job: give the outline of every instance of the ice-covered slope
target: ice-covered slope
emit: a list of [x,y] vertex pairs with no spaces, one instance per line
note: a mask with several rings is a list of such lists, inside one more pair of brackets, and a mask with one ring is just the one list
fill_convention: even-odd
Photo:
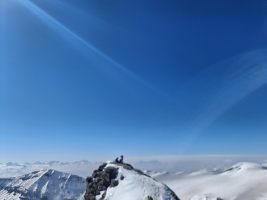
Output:
[[102,165],[96,170],[93,172],[92,177],[87,178],[88,185],[85,197],[86,200],[100,199],[103,200],[179,200],[175,193],[165,185],[157,181],[149,176],[138,170],[134,169],[131,165],[112,162],[109,162]]
[[179,192],[180,199],[203,200],[216,200],[220,199],[227,200],[267,200],[267,169],[264,165],[253,163],[239,163],[225,170],[217,170],[213,171],[207,170],[202,170],[197,173],[180,174],[178,175],[173,174],[169,174],[157,177],[157,179],[165,183],[176,192]]
[[84,179],[78,176],[60,172],[53,170],[43,170],[41,171],[37,171],[21,176],[13,178],[4,178],[0,179],[0,199],[3,200],[64,200],[77,200],[83,193],[85,189],[86,185]]

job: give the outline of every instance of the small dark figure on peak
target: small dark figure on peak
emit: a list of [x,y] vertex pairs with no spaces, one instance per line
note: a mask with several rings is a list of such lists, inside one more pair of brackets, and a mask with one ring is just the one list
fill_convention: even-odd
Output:
[[124,156],[122,155],[118,157],[115,159],[116,164],[117,163],[123,163]]

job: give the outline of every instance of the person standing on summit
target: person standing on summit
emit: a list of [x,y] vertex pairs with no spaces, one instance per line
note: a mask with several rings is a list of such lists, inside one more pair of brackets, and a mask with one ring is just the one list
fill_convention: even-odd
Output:
[[115,159],[115,162],[118,163],[123,163],[124,156],[122,155],[121,155]]

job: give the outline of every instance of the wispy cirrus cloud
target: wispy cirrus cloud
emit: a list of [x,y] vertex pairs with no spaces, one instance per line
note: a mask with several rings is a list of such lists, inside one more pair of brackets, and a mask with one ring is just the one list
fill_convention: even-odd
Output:
[[[222,115],[249,95],[267,83],[267,49],[259,49],[240,54],[222,61],[209,67],[202,72],[188,83],[187,88],[191,93],[202,91],[201,96],[206,100],[202,103],[198,112],[187,121],[188,125],[187,124],[183,132],[187,133],[183,139],[184,149],[191,148],[192,143],[199,137],[201,137],[202,133],[218,119]],[[198,101],[197,97],[194,101]],[[201,84],[205,82],[205,85]]]
[[[18,2],[24,7],[36,16],[45,24],[50,28],[56,32],[62,37],[64,38],[71,44],[84,54],[85,57],[90,60],[90,62],[95,64],[98,68],[103,67],[111,67],[116,69],[123,73],[129,77],[133,80],[159,95],[168,96],[168,95],[147,81],[142,78],[131,70],[116,61],[108,55],[88,41],[83,38],[62,23],[31,1],[29,0],[19,0]],[[107,71],[104,68],[103,71]]]

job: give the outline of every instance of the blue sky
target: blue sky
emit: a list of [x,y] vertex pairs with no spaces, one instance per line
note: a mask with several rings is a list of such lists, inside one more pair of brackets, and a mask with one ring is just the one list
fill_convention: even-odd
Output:
[[123,153],[130,156],[147,155],[214,154],[266,154],[267,124],[267,6],[266,1],[188,1],[173,0],[145,1],[104,0],[100,1],[74,0],[1,0],[0,5],[0,131],[0,156],[2,160],[48,160],[57,159],[72,160],[108,157]]

